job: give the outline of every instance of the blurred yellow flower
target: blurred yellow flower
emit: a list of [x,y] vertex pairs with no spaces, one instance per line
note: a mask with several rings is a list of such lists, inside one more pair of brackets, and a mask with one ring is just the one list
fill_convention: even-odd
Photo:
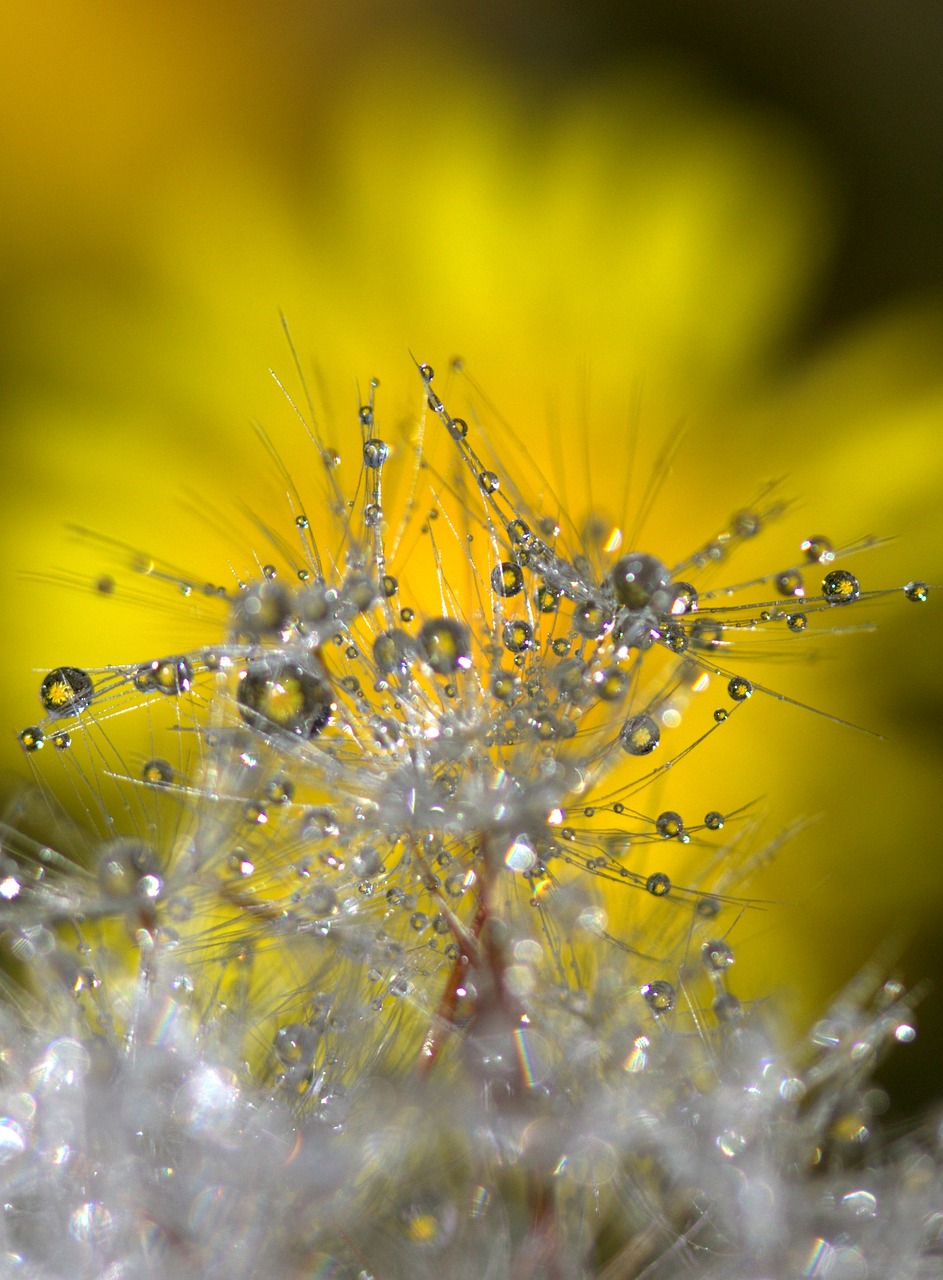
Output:
[[[569,502],[578,514],[596,505],[621,518],[625,496],[605,486],[625,474],[634,404],[642,430],[636,476],[651,468],[669,430],[690,423],[675,475],[667,477],[644,536],[668,563],[693,549],[772,477],[802,501],[765,540],[764,558],[793,563],[801,537],[824,532],[843,544],[869,533],[903,535],[860,567],[867,586],[940,579],[943,544],[936,497],[942,480],[940,314],[927,305],[884,317],[799,361],[789,347],[827,261],[835,215],[825,172],[783,124],[734,109],[689,75],[665,65],[559,91],[550,96],[452,48],[363,36],[370,22],[318,17],[296,50],[278,42],[270,65],[256,55],[261,22],[239,6],[170,13],[143,6],[135,19],[79,11],[59,0],[20,14],[21,41],[43,51],[3,69],[1,153],[15,176],[0,257],[8,294],[6,447],[3,485],[5,712],[11,730],[35,719],[35,667],[126,660],[141,616],[94,613],[83,596],[61,592],[50,615],[48,586],[20,580],[20,571],[98,573],[86,547],[67,547],[62,525],[79,522],[214,575],[234,554],[225,515],[236,504],[261,502],[260,452],[248,422],[283,423],[286,411],[264,370],[290,371],[278,310],[328,386],[338,440],[355,429],[356,378],[380,377],[383,408],[392,419],[416,405],[410,351],[434,364],[460,354],[554,484],[564,455]],[[903,604],[882,614],[879,636],[843,641],[842,662],[798,669],[780,665],[767,679],[776,688],[889,736],[886,744],[789,707],[766,705],[702,761],[731,807],[763,795],[773,831],[798,815],[821,816],[749,892],[784,905],[745,926],[751,993],[793,982],[813,1008],[892,930],[940,906],[943,878],[927,860],[925,835],[943,822],[935,786],[940,740],[924,709],[940,703],[938,627]],[[296,471],[307,462],[279,426],[278,445]],[[206,522],[171,506],[175,494],[194,494]],[[173,634],[173,617],[154,621],[155,636]]]

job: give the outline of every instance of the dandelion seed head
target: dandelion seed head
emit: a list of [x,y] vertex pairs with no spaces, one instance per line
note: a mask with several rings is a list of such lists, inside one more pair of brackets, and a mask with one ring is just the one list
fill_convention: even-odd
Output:
[[[8,822],[0,862],[0,938],[29,978],[3,1015],[0,1157],[8,1247],[39,1275],[257,1275],[329,1274],[383,1277],[437,1275],[729,1274],[734,1257],[759,1274],[865,1274],[907,1214],[929,1214],[941,1180],[932,1159],[919,1209],[889,1171],[914,1159],[911,1145],[884,1164],[872,1159],[880,1100],[868,1081],[882,1052],[916,1035],[905,989],[859,982],[791,1052],[772,1042],[756,1009],[731,990],[738,923],[755,909],[738,884],[756,824],[732,806],[694,810],[649,802],[702,743],[777,690],[742,673],[756,639],[768,644],[881,594],[838,564],[814,592],[810,570],[851,553],[819,535],[802,543],[803,565],[718,587],[736,550],[775,523],[775,501],[743,509],[675,566],[609,520],[531,501],[478,422],[454,417],[429,365],[421,365],[425,432],[438,431],[446,455],[392,439],[374,383],[355,417],[361,445],[351,472],[310,423],[324,487],[316,504],[293,491],[286,531],[264,525],[268,546],[224,589],[137,552],[132,570],[209,619],[203,644],[101,668],[55,667],[39,685],[44,719],[19,734],[29,761],[43,744],[85,810],[82,826],[49,808],[50,839]],[[136,756],[127,759],[111,738],[118,719],[143,725]],[[908,599],[925,599],[924,583],[907,584]]]

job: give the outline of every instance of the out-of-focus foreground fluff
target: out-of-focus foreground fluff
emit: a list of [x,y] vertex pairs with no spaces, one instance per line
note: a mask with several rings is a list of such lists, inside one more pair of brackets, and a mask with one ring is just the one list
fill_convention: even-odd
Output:
[[[212,584],[131,548],[92,544],[141,577],[103,575],[98,592],[115,597],[154,584],[195,613],[206,643],[91,670],[63,664],[41,679],[42,718],[20,732],[41,796],[20,801],[3,834],[0,929],[19,976],[3,1007],[0,1161],[4,1274],[25,1278],[395,1277],[930,1276],[943,1270],[943,1171],[934,1134],[884,1143],[875,1122],[883,1097],[870,1078],[887,1046],[914,1038],[907,992],[870,971],[839,999],[799,1046],[783,1046],[730,984],[737,923],[758,905],[741,896],[744,868],[768,855],[747,812],[651,810],[646,799],[671,770],[770,689],[744,674],[751,652],[837,630],[889,592],[864,589],[848,560],[863,549],[809,536],[792,564],[738,581],[727,563],[776,521],[782,502],[768,492],[671,566],[633,531],[590,516],[577,526],[550,487],[526,494],[502,461],[514,445],[510,426],[488,431],[453,408],[469,392],[457,367],[442,382],[420,364],[421,409],[391,445],[373,384],[359,409],[360,456],[347,466],[329,445],[313,405],[298,402],[316,463],[302,483],[287,475],[288,511],[261,520],[255,556]],[[927,601],[925,582],[898,587],[902,609]],[[116,750],[112,729],[132,717],[131,748]],[[80,801],[82,823],[57,810],[53,796]]]

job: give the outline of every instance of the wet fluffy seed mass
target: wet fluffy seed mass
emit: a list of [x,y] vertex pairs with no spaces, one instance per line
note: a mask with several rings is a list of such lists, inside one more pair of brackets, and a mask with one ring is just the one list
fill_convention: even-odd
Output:
[[[927,1154],[902,1193],[868,1154],[875,1098],[866,1069],[886,1044],[914,1038],[905,991],[877,981],[822,1020],[794,1059],[768,1040],[759,1015],[728,988],[739,922],[757,908],[737,886],[743,846],[759,838],[740,810],[670,808],[671,767],[771,692],[746,674],[753,639],[794,650],[806,632],[827,634],[834,608],[876,596],[838,563],[849,552],[819,534],[745,586],[717,587],[725,560],[776,522],[778,502],[745,509],[674,566],[658,547],[621,554],[622,530],[600,515],[529,505],[476,412],[453,417],[427,365],[419,367],[428,468],[409,437],[387,445],[374,382],[356,414],[352,472],[311,422],[317,477],[292,486],[292,509],[233,581],[201,588],[136,552],[130,566],[197,610],[206,643],[124,665],[54,668],[38,687],[43,717],[18,735],[40,787],[48,833],[7,825],[0,854],[0,941],[23,984],[0,1010],[1,1271],[27,1280],[328,1276],[357,1280],[486,1275],[498,1280],[589,1280],[593,1277],[892,1275],[912,1219],[927,1227],[908,1256],[936,1258],[943,1176]],[[65,771],[70,813],[51,804],[47,764]],[[386,497],[401,466],[407,512]],[[139,726],[131,748],[119,746],[116,728]],[[930,588],[914,580],[904,595],[923,604]],[[811,566],[830,565],[815,596]]]

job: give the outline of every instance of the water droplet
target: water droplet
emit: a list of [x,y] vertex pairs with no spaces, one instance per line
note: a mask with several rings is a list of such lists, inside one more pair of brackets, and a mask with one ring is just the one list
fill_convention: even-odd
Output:
[[671,886],[670,878],[664,873],[658,872],[650,875],[646,881],[646,888],[649,893],[657,897],[665,896],[670,892]]
[[728,718],[728,711],[724,708],[717,708],[712,715],[716,723],[724,723]]
[[804,581],[802,575],[798,569],[792,568],[777,574],[774,579],[774,585],[777,591],[784,597],[801,597],[805,596]]
[[490,688],[493,696],[502,702],[508,702],[514,697],[518,687],[518,682],[515,676],[511,673],[499,670],[493,676]]
[[264,788],[263,793],[265,799],[271,803],[285,805],[290,804],[294,796],[294,785],[288,777],[278,776],[269,781]]
[[525,652],[533,647],[533,628],[529,623],[519,620],[512,620],[505,624],[502,631],[502,638],[504,646],[509,652],[517,654]]
[[23,729],[18,735],[18,739],[23,749],[28,752],[39,751],[45,744],[45,736],[41,728],[35,726]]
[[627,673],[618,667],[612,666],[600,671],[596,672],[593,679],[593,686],[599,698],[605,701],[617,701],[625,694],[629,683]]
[[115,1223],[113,1215],[105,1205],[96,1201],[91,1201],[77,1207],[69,1218],[69,1232],[76,1241],[101,1248],[113,1231]]
[[825,577],[822,584],[822,593],[826,601],[831,604],[845,604],[855,602],[860,597],[860,586],[856,577],[848,570],[836,569],[828,573]]
[[674,597],[670,611],[673,616],[683,616],[696,611],[698,607],[699,597],[697,590],[690,584],[686,582],[675,582],[674,587]]
[[364,524],[370,528],[376,527],[380,522],[382,518],[382,509],[378,504],[371,502],[364,505],[363,516]]
[[724,824],[724,817],[719,811],[710,811],[705,815],[704,822],[706,827],[711,830],[719,830],[723,828]]
[[708,970],[715,972],[720,972],[725,970],[733,964],[734,958],[733,952],[727,943],[721,939],[712,939],[703,944],[701,950],[703,963]]
[[329,721],[334,708],[330,688],[320,676],[273,655],[250,662],[240,678],[237,694],[237,700],[243,720],[251,727],[262,732],[296,736],[303,739],[315,737]]
[[500,484],[499,478],[494,472],[488,471],[482,471],[478,478],[480,487],[487,494],[492,494],[498,491]]
[[929,588],[927,583],[920,581],[913,581],[904,586],[904,593],[907,599],[916,603],[924,603],[928,598],[929,592]]
[[751,538],[757,535],[762,527],[762,520],[758,513],[748,510],[744,510],[735,515],[732,522],[733,531],[741,538]]
[[66,750],[71,747],[72,741],[71,734],[63,730],[55,733],[51,739],[53,745],[56,750]]
[[305,530],[309,528],[309,521],[305,514],[300,514],[295,519],[295,523],[298,528],[302,530]]
[[664,811],[656,820],[655,825],[657,833],[664,838],[677,838],[684,835],[685,830],[682,818],[676,811]]
[[573,614],[573,626],[577,633],[589,639],[596,639],[603,635],[612,623],[612,614],[598,600],[587,599],[579,602],[575,607]]
[[669,1013],[674,1006],[676,997],[675,989],[672,984],[666,981],[658,980],[644,985],[641,989],[641,993],[651,1009],[657,1013]]
[[786,623],[789,630],[796,633],[800,633],[806,630],[808,624],[806,615],[801,613],[795,613],[786,615]]
[[419,373],[424,382],[431,382],[434,377],[434,371],[433,367],[426,363],[421,363],[419,366]]
[[142,781],[149,785],[158,786],[165,786],[171,783],[174,777],[174,772],[169,762],[161,758],[152,758],[143,764],[141,776]]
[[723,639],[723,628],[721,623],[716,620],[704,617],[698,617],[691,623],[689,633],[692,646],[699,650],[711,650],[720,647]]
[[719,1022],[731,1023],[738,1021],[742,1015],[742,1007],[738,998],[731,993],[723,992],[716,997],[712,1004],[712,1009]]
[[830,563],[834,558],[832,543],[827,537],[820,535],[815,535],[802,541],[800,548],[809,563]]
[[544,584],[540,584],[535,594],[535,600],[538,611],[542,613],[554,613],[558,608],[561,597],[561,593]]
[[40,700],[47,711],[56,716],[76,714],[87,709],[93,698],[93,683],[87,672],[76,667],[64,666],[50,671],[44,678],[40,687]]
[[491,581],[493,589],[497,595],[504,597],[514,597],[523,590],[523,573],[521,569],[515,562],[503,561],[491,571]]
[[389,446],[379,438],[370,438],[363,443],[363,458],[366,468],[377,469],[383,466],[389,456]]
[[158,896],[163,886],[158,874],[159,862],[156,850],[146,843],[130,838],[119,838],[103,845],[99,854],[98,871],[99,884],[106,897],[117,900],[152,900]]
[[170,696],[188,692],[191,687],[193,676],[193,669],[189,659],[184,656],[172,656],[138,666],[132,678],[135,686],[140,692],[157,691]]
[[468,424],[464,419],[458,418],[451,418],[447,424],[448,430],[453,439],[460,441],[466,438],[468,431]]
[[656,722],[648,714],[640,713],[628,718],[620,731],[620,741],[623,748],[629,755],[640,756],[648,755],[656,749],[660,741],[660,731]]
[[388,599],[392,598],[398,591],[398,582],[397,578],[388,574],[383,576],[381,583],[381,587],[383,596]]
[[670,570],[653,556],[642,553],[633,553],[618,560],[610,572],[608,579],[620,604],[634,612],[649,608],[655,614],[670,611],[675,597],[674,589],[670,584]]
[[752,696],[753,690],[752,682],[740,676],[734,676],[729,680],[727,688],[730,698],[736,702],[743,702]]
[[426,663],[438,675],[449,675],[461,669],[468,670],[471,666],[469,633],[466,628],[456,620],[443,617],[434,617],[425,622],[419,632],[417,639],[419,649]]

